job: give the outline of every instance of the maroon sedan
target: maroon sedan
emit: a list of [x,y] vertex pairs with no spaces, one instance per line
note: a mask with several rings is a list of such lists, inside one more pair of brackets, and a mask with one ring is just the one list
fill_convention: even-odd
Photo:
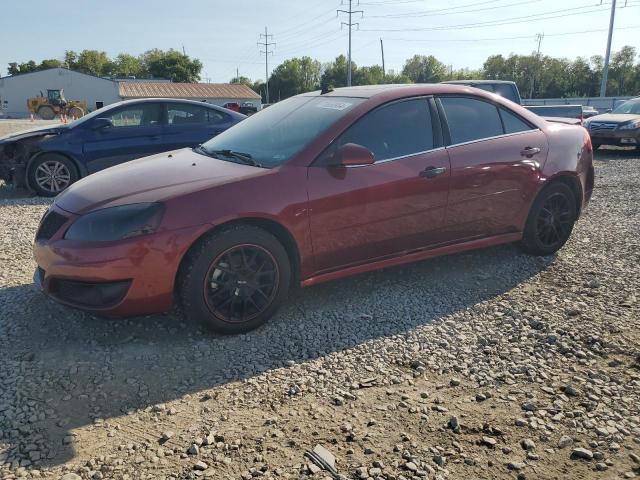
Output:
[[367,271],[441,255],[516,241],[534,255],[552,255],[568,240],[576,220],[589,201],[593,186],[592,149],[588,133],[581,127],[549,123],[502,97],[469,87],[449,85],[408,85],[347,88],[300,95],[271,106],[195,149],[184,149],[145,158],[102,171],[74,184],[56,200],[41,222],[33,249],[38,266],[35,278],[48,295],[65,304],[108,316],[142,315],[165,311],[177,303],[187,315],[222,333],[242,332],[256,327],[272,316],[293,285],[306,286]]

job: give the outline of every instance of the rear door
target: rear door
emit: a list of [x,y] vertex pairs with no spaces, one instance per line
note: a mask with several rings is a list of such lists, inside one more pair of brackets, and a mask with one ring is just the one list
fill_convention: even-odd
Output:
[[451,183],[445,224],[449,242],[518,231],[521,227],[522,215],[526,213],[542,165],[546,158],[548,147],[545,134],[511,110],[478,97],[462,96],[440,96],[439,101],[444,125],[447,150],[451,163]]
[[[416,98],[386,104],[368,113],[347,129],[309,169],[308,184],[311,230],[317,273],[404,253],[440,242],[449,185],[449,162],[446,150],[441,145],[439,123],[430,108],[430,99]],[[329,166],[326,161],[337,147],[349,143],[355,143],[366,147],[374,153],[375,164],[355,167]]]
[[194,147],[207,141],[231,126],[233,122],[231,115],[209,107],[185,103],[167,102],[167,123],[164,129],[162,140],[166,150],[171,150],[188,147]]
[[83,150],[88,172],[92,173],[117,164],[161,152],[164,150],[161,139],[162,131],[163,108],[161,103],[143,102],[136,104],[132,104],[106,112],[99,117],[111,119],[112,127],[97,130],[91,129],[91,123],[85,125],[83,134],[84,138]]

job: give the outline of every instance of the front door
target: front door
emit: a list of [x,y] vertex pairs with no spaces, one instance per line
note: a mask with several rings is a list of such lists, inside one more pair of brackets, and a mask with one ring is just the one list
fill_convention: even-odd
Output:
[[[309,170],[308,185],[311,229],[316,271],[321,273],[347,266],[400,254],[440,242],[440,230],[443,222],[449,186],[449,162],[447,153],[434,138],[429,100],[424,97],[386,104],[367,114],[343,133]],[[374,153],[375,164],[356,167],[339,167],[325,165],[334,150],[347,143],[353,143],[365,146]]]
[[545,134],[509,109],[478,98],[449,96],[440,98],[450,137],[450,144],[447,148],[451,163],[451,182],[445,226],[448,241],[459,241],[478,237],[515,232],[523,211],[527,206],[531,186],[536,185],[541,165],[546,158],[548,147]]
[[161,152],[165,150],[162,143],[162,103],[155,103],[143,102],[105,112],[99,118],[107,118],[111,120],[113,126],[93,131],[89,122],[86,126],[84,149],[84,154],[89,174],[117,164]]

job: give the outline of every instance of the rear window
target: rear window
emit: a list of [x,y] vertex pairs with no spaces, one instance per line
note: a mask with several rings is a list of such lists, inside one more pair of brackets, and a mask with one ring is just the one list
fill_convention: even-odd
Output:
[[499,113],[497,107],[490,103],[472,98],[464,97],[442,97],[440,100],[444,109],[452,144],[457,144],[501,135],[504,133]]
[[573,106],[559,105],[557,106],[527,106],[526,108],[532,112],[540,116],[545,117],[559,117],[581,119],[583,111],[581,106]]

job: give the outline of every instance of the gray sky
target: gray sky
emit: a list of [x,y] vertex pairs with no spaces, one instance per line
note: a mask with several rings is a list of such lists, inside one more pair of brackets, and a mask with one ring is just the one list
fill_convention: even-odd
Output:
[[[65,50],[99,49],[113,56],[121,52],[138,54],[152,48],[186,48],[186,53],[204,62],[202,77],[213,82],[225,82],[235,76],[236,66],[242,75],[255,79],[264,77],[264,55],[260,55],[257,42],[266,25],[276,44],[273,55],[269,57],[270,68],[288,58],[307,55],[325,62],[347,51],[347,29],[340,29],[340,21],[347,21],[344,15],[336,16],[336,9],[348,9],[348,0],[341,5],[340,0],[60,0],[4,0],[0,36],[0,72],[5,75],[7,62],[62,58]],[[529,53],[537,47],[535,35],[543,32],[542,53],[554,56],[573,58],[579,56],[604,55],[611,0],[453,0],[362,0],[358,6],[355,0],[353,10],[364,10],[364,16],[353,15],[361,30],[353,32],[353,59],[360,65],[381,64],[379,38],[383,38],[387,69],[400,70],[406,59],[416,54],[431,54],[455,68],[478,68],[490,54]],[[612,50],[631,44],[640,50],[640,0],[618,0]]]

